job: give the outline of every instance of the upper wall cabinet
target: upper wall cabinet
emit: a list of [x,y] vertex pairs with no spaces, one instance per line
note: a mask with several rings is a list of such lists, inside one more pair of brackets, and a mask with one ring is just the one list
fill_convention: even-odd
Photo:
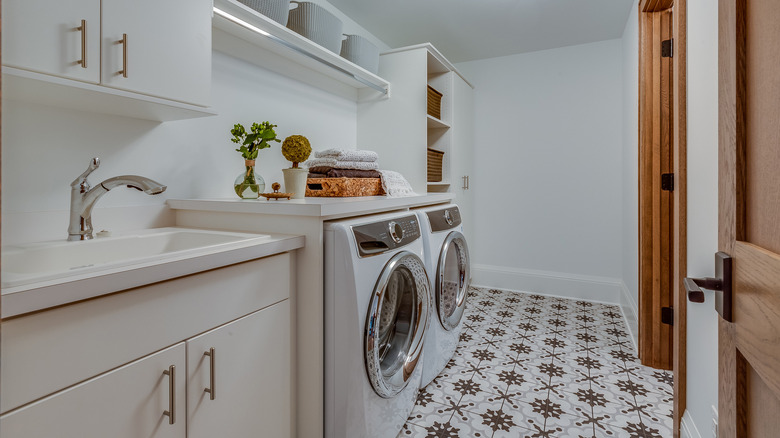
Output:
[[102,0],[102,83],[107,86],[204,106],[209,104],[211,73],[211,0]]
[[45,1],[13,0],[4,0],[2,4],[3,27],[2,60],[4,65],[16,67],[96,84],[100,82],[100,0]]
[[66,2],[55,1],[4,0],[2,4],[3,30],[4,98],[30,101],[55,106],[162,121],[214,115],[208,108],[211,82],[211,0],[136,0],[131,2],[120,0],[74,0]]

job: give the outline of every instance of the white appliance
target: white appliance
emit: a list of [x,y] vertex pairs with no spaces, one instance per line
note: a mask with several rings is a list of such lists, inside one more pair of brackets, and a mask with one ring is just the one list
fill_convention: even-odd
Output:
[[457,205],[450,205],[430,207],[416,210],[422,231],[425,253],[425,261],[431,284],[431,295],[432,315],[424,343],[422,387],[426,386],[444,369],[456,350],[462,327],[461,321],[466,304],[466,299],[471,278],[470,273],[470,259],[467,243],[462,231],[462,224],[460,211]]
[[413,409],[419,389],[422,374],[421,359],[424,338],[430,311],[430,285],[423,259],[423,244],[417,215],[409,211],[326,223],[324,236],[325,264],[325,438],[395,438]]

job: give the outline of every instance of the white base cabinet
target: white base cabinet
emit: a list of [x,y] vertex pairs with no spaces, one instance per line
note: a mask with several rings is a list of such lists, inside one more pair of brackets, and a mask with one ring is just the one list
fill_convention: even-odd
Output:
[[187,341],[188,386],[187,409],[188,438],[240,438],[257,436],[280,437],[290,437],[290,390],[291,375],[290,360],[290,330],[279,330],[290,325],[289,301],[284,301]]
[[289,252],[270,256],[3,321],[0,381],[4,396],[0,402],[2,438],[137,438],[290,437],[292,428],[292,358],[290,301],[294,258]]
[[[2,417],[0,423],[3,437],[10,438],[48,437],[67,438],[136,438],[140,437],[157,438],[182,438],[186,437],[185,412],[185,344],[181,343],[143,358],[31,404]],[[174,423],[170,424],[169,417],[163,414],[170,406],[172,401],[174,406]],[[170,391],[170,376],[162,373],[170,368],[174,371],[174,389]]]

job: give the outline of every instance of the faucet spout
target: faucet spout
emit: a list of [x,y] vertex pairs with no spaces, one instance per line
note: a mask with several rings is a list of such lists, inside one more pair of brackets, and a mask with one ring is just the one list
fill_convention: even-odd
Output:
[[136,189],[150,195],[156,195],[165,191],[167,187],[148,178],[136,175],[123,175],[107,179],[92,188],[87,180],[87,176],[100,165],[98,158],[93,158],[87,170],[71,184],[71,203],[69,231],[68,241],[87,240],[92,239],[93,229],[91,219],[92,210],[97,201],[104,195],[116,187],[125,186]]
[[123,175],[107,179],[99,184],[108,191],[123,185],[143,192],[150,195],[155,195],[164,192],[168,187],[145,177],[134,175]]

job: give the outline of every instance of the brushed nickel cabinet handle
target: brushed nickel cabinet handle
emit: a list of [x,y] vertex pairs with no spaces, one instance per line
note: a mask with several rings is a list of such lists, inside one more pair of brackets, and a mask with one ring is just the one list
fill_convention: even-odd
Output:
[[204,352],[204,356],[209,357],[210,361],[210,379],[209,388],[205,388],[204,391],[210,395],[210,400],[215,400],[216,395],[215,384],[215,365],[216,361],[215,356],[215,348],[211,347],[209,351]]
[[81,35],[81,59],[77,63],[81,65],[85,70],[87,67],[87,24],[85,19],[81,19],[81,26],[77,27],[76,30],[80,31]]
[[123,69],[116,73],[123,76],[121,77],[127,78],[128,76],[127,60],[128,44],[127,34],[125,32],[121,40],[117,41],[117,44],[122,44],[123,48],[123,52],[122,56],[123,62]]
[[169,409],[163,412],[163,415],[169,416],[169,424],[172,425],[175,423],[175,412],[176,398],[175,389],[175,365],[171,365],[168,370],[166,370],[162,373],[169,376]]

